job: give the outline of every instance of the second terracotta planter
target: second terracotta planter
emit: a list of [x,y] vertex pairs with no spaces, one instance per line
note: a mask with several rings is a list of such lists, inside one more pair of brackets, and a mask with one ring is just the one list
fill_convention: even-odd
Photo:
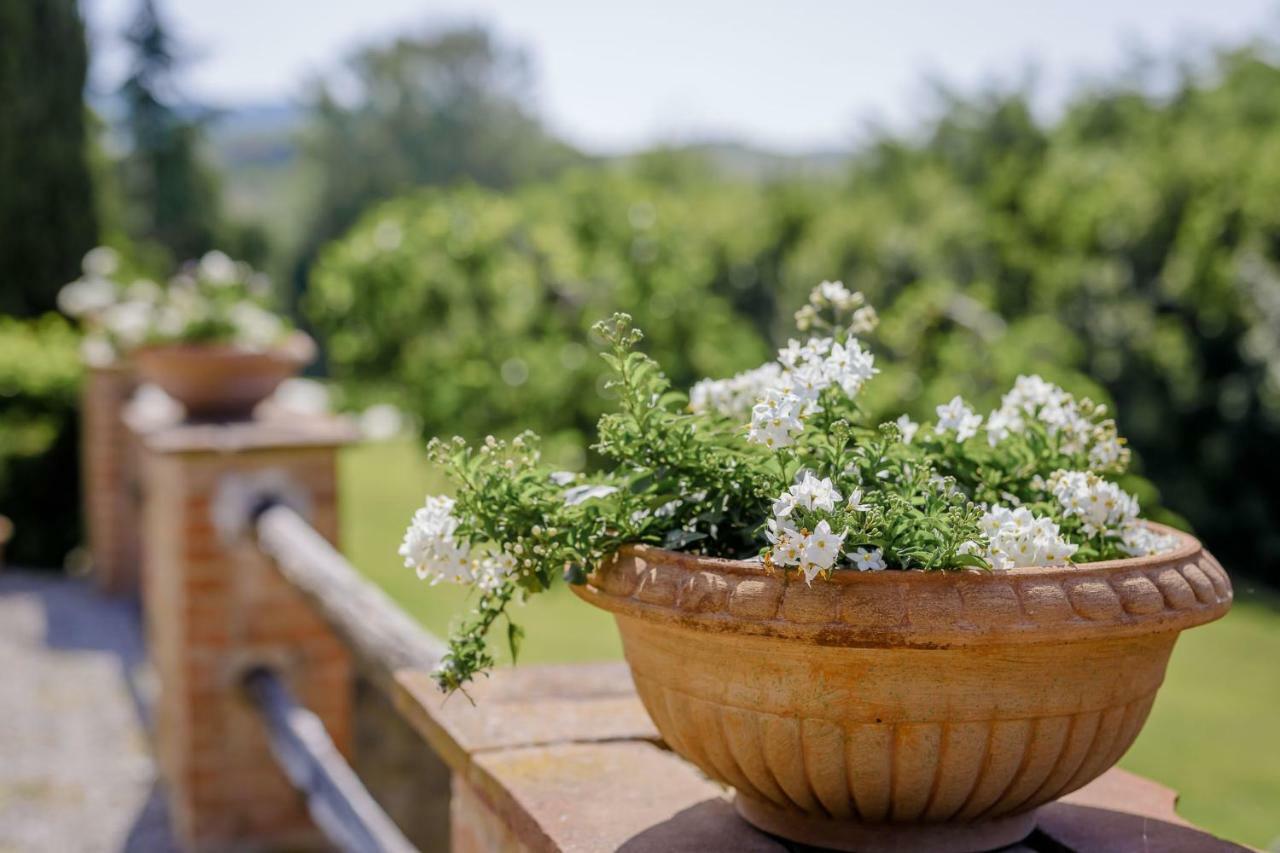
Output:
[[1001,573],[892,571],[869,573],[843,572],[809,586],[800,578],[767,572],[759,563],[704,558],[643,547],[626,548],[574,590],[580,597],[615,614],[640,698],[670,747],[715,779],[736,789],[738,813],[761,829],[795,841],[846,851],[981,851],[1017,842],[1034,829],[1036,808],[1088,783],[1119,760],[1146,721],[1179,631],[1221,617],[1231,607],[1232,587],[1220,564],[1192,537],[1178,533],[1179,547],[1161,556],[1052,568],[1023,568]]
[[169,344],[144,347],[134,351],[131,358],[141,379],[157,385],[185,406],[189,417],[229,419],[248,417],[258,403],[270,396],[284,380],[295,375],[315,358],[316,348],[311,338],[303,333],[296,333],[278,346],[268,350],[250,350],[224,344]]

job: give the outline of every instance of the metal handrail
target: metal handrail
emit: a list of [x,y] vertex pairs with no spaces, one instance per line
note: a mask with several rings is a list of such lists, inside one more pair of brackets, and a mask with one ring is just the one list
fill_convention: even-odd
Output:
[[341,554],[298,513],[284,504],[273,504],[260,511],[256,518],[257,541],[262,551],[273,559],[282,575],[302,593],[357,656],[365,673],[390,695],[394,693],[393,673],[402,669],[431,670],[440,662],[445,650],[444,643],[424,629],[378,587],[364,578]]
[[[359,675],[387,697],[395,695],[395,672],[406,669],[431,670],[440,662],[446,646],[417,623],[378,587],[363,577],[307,520],[285,504],[266,500],[251,516],[258,546],[292,587],[298,590],[354,655]],[[261,666],[245,675],[243,687],[264,718],[272,750],[288,777],[304,796],[314,821],[334,846],[355,853],[399,853],[416,849],[376,801],[333,744],[318,716],[296,703],[278,672]]]
[[413,853],[417,850],[373,799],[340,753],[317,716],[297,703],[285,684],[273,670],[263,667],[252,670],[244,677],[243,687],[265,722],[270,748],[293,785],[305,796],[309,813],[326,838],[338,848],[349,853]]

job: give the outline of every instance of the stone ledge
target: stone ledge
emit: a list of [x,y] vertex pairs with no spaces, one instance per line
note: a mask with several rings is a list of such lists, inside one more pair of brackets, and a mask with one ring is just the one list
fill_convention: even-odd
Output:
[[225,453],[305,447],[335,447],[359,441],[359,430],[350,419],[339,416],[309,416],[284,413],[271,413],[252,420],[224,422],[184,422],[140,432],[143,444],[150,451],[169,454],[212,453]]
[[[453,770],[455,823],[452,853],[478,853],[491,849],[575,853],[622,850],[631,853],[673,853],[711,851],[786,853],[797,848],[752,828],[734,813],[730,792],[707,779],[695,768],[664,748],[635,694],[627,667],[621,663],[575,666],[533,666],[501,670],[469,691],[475,704],[460,695],[445,699],[425,672],[397,672],[399,710]],[[1151,781],[1115,768],[1086,787],[1041,810],[1036,836],[1004,853],[1032,853],[1047,849],[1087,850],[1108,853],[1137,850],[1218,853],[1248,850],[1196,829],[1175,814],[1176,792]]]
[[613,741],[659,741],[657,730],[639,702],[626,664],[609,663],[571,666],[525,666],[495,671],[491,676],[467,688],[467,695],[444,696],[427,672],[405,671],[396,674],[398,689],[395,703],[402,713],[455,772],[465,771],[475,754],[488,751],[574,742]]

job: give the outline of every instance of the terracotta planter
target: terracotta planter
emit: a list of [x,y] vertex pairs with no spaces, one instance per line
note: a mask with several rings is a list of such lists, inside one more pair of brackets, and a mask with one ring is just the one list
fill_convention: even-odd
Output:
[[1084,785],[1113,765],[1133,742],[1148,715],[1179,631],[1222,617],[1232,602],[1231,584],[1218,562],[1192,537],[1179,533],[1179,547],[1164,555],[1059,568],[1024,568],[1001,573],[845,572],[808,587],[801,578],[769,573],[758,563],[711,559],[641,547],[626,548],[574,591],[585,600],[615,614],[639,695],[669,746],[711,777],[736,789],[738,813],[761,829],[795,841],[846,851],[978,851],[1014,843],[1033,830],[1036,808]]
[[179,344],[144,347],[134,351],[132,357],[138,376],[144,381],[154,383],[185,406],[190,418],[246,418],[258,403],[270,396],[282,381],[295,375],[315,357],[315,344],[308,335],[296,333],[279,346],[268,351],[255,351],[222,344]]

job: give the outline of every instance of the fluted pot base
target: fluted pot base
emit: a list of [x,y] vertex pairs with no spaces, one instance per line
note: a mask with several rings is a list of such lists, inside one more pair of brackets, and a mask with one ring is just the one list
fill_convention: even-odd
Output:
[[1036,811],[971,823],[907,824],[880,823],[868,824],[856,821],[819,817],[781,809],[771,804],[739,795],[735,796],[735,807],[739,814],[758,829],[803,844],[835,850],[862,853],[915,853],[926,850],[932,853],[978,853],[995,850],[1018,842],[1030,835],[1036,824]]

